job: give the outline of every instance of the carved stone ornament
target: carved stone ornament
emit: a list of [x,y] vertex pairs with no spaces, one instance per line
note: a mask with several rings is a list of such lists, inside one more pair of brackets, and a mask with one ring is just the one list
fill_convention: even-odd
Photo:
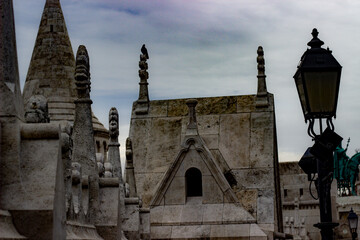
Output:
[[41,95],[35,95],[31,97],[30,97],[26,104],[25,115],[25,119],[27,123],[46,123],[50,122],[50,120],[48,114],[48,105],[47,101],[45,97]]

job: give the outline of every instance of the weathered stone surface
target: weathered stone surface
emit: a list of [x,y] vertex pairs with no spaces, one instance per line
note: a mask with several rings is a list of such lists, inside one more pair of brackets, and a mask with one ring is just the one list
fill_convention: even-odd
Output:
[[182,176],[184,177],[186,172],[188,169],[193,167],[198,169],[201,171],[202,175],[203,176],[207,176],[211,175],[210,171],[201,157],[197,152],[195,149],[190,149],[186,154],[182,163],[176,173],[176,176]]
[[118,188],[110,187],[101,187],[100,190],[99,194],[100,202],[99,215],[97,216],[98,222],[104,224],[108,225],[117,226],[118,212]]
[[222,203],[224,200],[224,194],[213,177],[214,176],[203,176],[203,203],[215,204],[216,203]]
[[164,207],[163,214],[162,224],[165,225],[171,225],[175,223],[180,223],[182,210],[183,210],[183,205],[170,205]]
[[272,189],[266,189],[268,190],[259,191],[258,194],[259,196],[257,200],[257,222],[260,223],[274,223],[275,208],[273,204],[275,196],[274,190]]
[[146,167],[147,171],[154,172],[165,172],[170,164],[173,162],[179,149],[180,145],[181,118],[176,118],[166,119],[160,118],[158,119],[153,119],[150,131],[151,140],[152,142],[150,151],[148,153],[146,160]]
[[255,222],[255,219],[243,208],[232,203],[224,203],[223,216],[223,222],[232,223],[238,223]]
[[255,95],[245,95],[243,96],[237,96],[237,112],[240,113],[253,112],[255,109]]
[[273,164],[273,151],[272,151],[274,144],[274,128],[273,130],[274,123],[273,117],[271,112],[257,112],[255,113],[251,113],[251,136],[250,151],[251,167],[255,168],[262,167],[271,167]]
[[[248,168],[250,163],[249,161],[250,153],[249,138],[250,140],[250,114],[244,113],[245,114],[231,115],[222,115],[220,118],[220,130],[219,149],[222,154],[226,160],[230,168],[234,169],[243,168]],[[233,140],[236,139],[236,141]]]
[[207,205],[203,205],[203,223],[210,224],[215,224],[213,223],[220,224],[221,224],[223,219],[223,204],[205,204]]
[[161,225],[163,221],[164,211],[164,206],[157,206],[152,208],[151,207],[150,216],[150,221],[151,225]]
[[163,177],[163,173],[152,173],[150,174],[135,174],[136,183],[137,183],[138,194],[142,193],[141,194],[143,204],[143,208],[149,206],[149,204],[155,192],[160,181]]
[[172,227],[172,231],[171,238],[175,239],[179,239],[198,238],[208,238],[210,235],[210,226],[208,225],[194,225],[190,226],[174,226]]
[[256,189],[250,189],[246,190],[241,190],[237,192],[236,193],[237,196],[240,201],[240,202],[245,209],[254,216],[256,217],[257,203],[258,194],[258,190]]
[[185,204],[186,200],[185,185],[185,178],[184,176],[180,176],[178,177],[174,177],[164,197],[165,197],[165,204],[168,205],[177,204],[177,205],[181,204]]
[[273,168],[258,168],[256,169],[243,169],[233,170],[234,175],[236,180],[241,186],[252,189],[258,189],[273,188],[274,184]]
[[182,210],[180,223],[184,225],[199,224],[201,224],[203,220],[203,205],[201,204],[194,205],[190,204],[185,204]]
[[154,226],[152,227],[151,228],[151,235],[152,239],[167,239],[171,238],[171,234],[172,228],[171,226]]
[[20,119],[23,119],[24,115],[23,102],[22,102],[20,86],[18,65],[16,43],[15,35],[14,14],[12,1],[8,0],[5,0],[0,2],[0,14],[2,19],[0,23],[0,38],[1,42],[0,51],[0,67],[1,65],[0,74],[0,116],[15,116]]

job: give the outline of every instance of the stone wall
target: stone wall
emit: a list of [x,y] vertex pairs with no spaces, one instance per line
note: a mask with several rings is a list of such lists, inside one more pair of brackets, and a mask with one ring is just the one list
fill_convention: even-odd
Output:
[[[256,95],[197,98],[198,104],[196,108],[198,132],[214,158],[216,163],[236,194],[240,203],[252,216],[253,220],[265,231],[269,232],[278,231],[277,226],[278,213],[276,207],[275,172],[277,166],[274,110],[273,95],[268,94],[270,104],[266,107],[257,108],[255,103]],[[188,109],[185,103],[187,99],[177,99],[173,100],[149,101],[149,110],[147,114],[137,115],[135,111],[137,103],[134,102],[129,136],[132,141],[133,157],[137,194],[142,200],[145,207],[149,205],[165,173],[175,160],[185,136],[188,122]],[[177,192],[172,195],[177,196],[182,193]],[[180,197],[175,199],[185,199]]]

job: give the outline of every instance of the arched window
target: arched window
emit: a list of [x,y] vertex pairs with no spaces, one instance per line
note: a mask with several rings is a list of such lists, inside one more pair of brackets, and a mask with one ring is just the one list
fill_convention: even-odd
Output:
[[196,168],[190,168],[186,171],[185,175],[186,187],[186,195],[187,197],[191,197],[202,196],[202,175],[200,170]]

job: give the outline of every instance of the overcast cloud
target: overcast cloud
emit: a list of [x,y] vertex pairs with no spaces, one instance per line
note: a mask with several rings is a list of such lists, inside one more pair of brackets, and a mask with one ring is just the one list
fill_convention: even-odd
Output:
[[[141,45],[145,42],[150,55],[149,63],[149,92],[151,100],[160,99],[233,95],[255,94],[257,89],[256,51],[259,44],[264,47],[268,91],[275,95],[278,144],[281,161],[298,161],[308,146],[313,145],[306,133],[307,126],[304,122],[293,78],[297,65],[311,38],[311,31],[315,26],[320,33],[319,38],[332,50],[334,55],[343,67],[335,131],[345,139],[351,137],[348,155],[353,155],[356,148],[360,148],[360,104],[358,98],[360,87],[360,63],[358,38],[360,40],[360,2],[356,0],[340,1],[330,0],[224,0],[99,0],[62,0],[61,3],[74,52],[80,44],[86,45],[90,56],[92,83],[93,112],[107,128],[109,109],[114,106],[118,109],[120,116],[120,135],[121,155],[124,156],[125,140],[128,134],[132,101],[136,101],[138,94],[138,64]],[[21,85],[23,88],[45,0],[14,0]]]

